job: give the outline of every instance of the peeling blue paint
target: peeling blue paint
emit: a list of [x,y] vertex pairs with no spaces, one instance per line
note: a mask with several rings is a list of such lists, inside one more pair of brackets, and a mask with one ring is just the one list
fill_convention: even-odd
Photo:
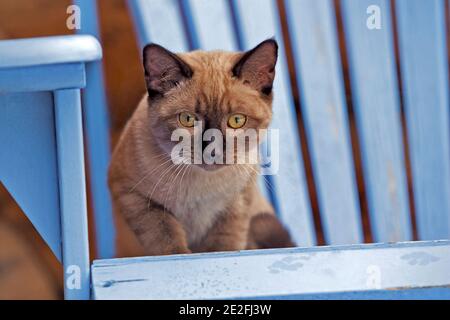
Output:
[[432,255],[426,252],[420,251],[419,252],[415,252],[401,256],[401,259],[406,260],[407,260],[410,265],[417,265],[424,266],[434,262],[439,261],[439,258]]

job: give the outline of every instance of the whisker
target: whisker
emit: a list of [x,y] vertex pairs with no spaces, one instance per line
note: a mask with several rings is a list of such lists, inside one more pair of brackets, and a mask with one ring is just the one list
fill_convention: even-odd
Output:
[[[171,184],[167,190],[165,199],[163,203],[164,212],[162,213],[165,213],[167,201],[171,191],[179,174],[183,169],[184,168],[183,164],[180,164],[174,171],[170,176],[169,179]],[[175,178],[172,179],[172,177],[175,173]]]
[[187,164],[186,167],[186,168],[183,173],[181,178],[179,186],[177,192],[176,198],[178,201],[179,197],[179,194],[182,187],[182,185],[183,179],[187,171],[190,171],[192,169],[191,165]]
[[[152,198],[154,192],[161,181],[170,171],[172,169],[178,165],[176,165],[173,164],[167,168],[162,172],[160,177],[156,184],[151,192],[151,195],[149,190],[148,194],[147,192],[148,202],[148,211],[150,208],[150,202]],[[149,197],[149,193],[150,195]]]
[[252,170],[263,178],[266,185],[272,192],[274,192],[274,188],[272,184],[270,182],[265,176],[260,174],[260,172],[259,172],[251,166],[247,167]]
[[166,164],[172,159],[167,159],[167,160],[162,163],[161,163],[157,166],[153,168],[150,168],[140,180],[128,191],[128,193],[133,192],[137,186],[141,183],[152,173],[165,164]]

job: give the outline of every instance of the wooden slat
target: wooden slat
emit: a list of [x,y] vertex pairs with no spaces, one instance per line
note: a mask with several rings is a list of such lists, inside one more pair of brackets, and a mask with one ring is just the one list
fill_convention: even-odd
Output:
[[289,229],[294,239],[298,245],[308,246],[316,243],[314,228],[312,219],[301,151],[299,144],[295,110],[289,78],[278,11],[275,0],[247,0],[245,1],[233,1],[233,6],[237,15],[236,19],[239,33],[245,50],[252,48],[260,42],[271,37],[275,36],[280,46],[279,54],[274,85],[273,119],[270,128],[279,130],[279,171],[274,175],[270,176],[276,206],[283,221]]
[[[118,259],[95,261],[92,268],[93,294],[94,299],[216,299],[239,298],[289,298],[293,299],[310,298],[378,298],[412,297],[425,299],[431,297],[445,299],[450,297],[450,241],[437,242],[415,242],[392,244],[381,244],[268,250],[256,250],[240,252]],[[422,291],[422,296],[412,289],[427,289],[431,291]]]
[[347,114],[340,58],[337,39],[335,16],[332,1],[290,0],[286,2],[289,27],[296,63],[296,69],[302,107],[310,150],[321,215],[326,242],[331,244],[358,243],[362,241],[362,237],[359,208],[352,156]]
[[82,120],[82,114],[79,88],[78,89],[59,90],[54,92],[54,106],[56,145],[59,194],[59,209],[61,229],[62,251],[62,260],[64,267],[64,295],[66,299],[90,299],[90,271],[88,238],[87,217],[86,186],[84,164],[84,154]]
[[[401,119],[394,51],[393,32],[391,22],[390,3],[386,0],[346,0],[341,1],[349,64],[353,102],[360,138],[367,196],[373,237],[375,242],[390,242],[411,240],[411,228],[405,170],[404,151],[402,140]],[[380,7],[381,29],[370,29],[365,25],[369,16],[366,12],[367,8],[372,5]]]
[[398,0],[396,5],[402,81],[412,169],[417,225],[420,239],[438,239],[450,237],[450,182],[449,97],[447,53],[445,38],[445,8],[444,1]]
[[206,0],[190,0],[189,2],[190,6],[191,18],[196,27],[197,34],[193,36],[196,36],[199,47],[205,50],[226,50],[230,51],[237,50],[237,45],[233,31],[231,13],[228,4],[226,0],[218,0],[214,1]]
[[185,33],[178,0],[128,0],[128,4],[131,10],[139,39],[139,44],[142,47],[151,42],[157,43],[175,52],[180,52],[187,51],[189,47],[188,40]]

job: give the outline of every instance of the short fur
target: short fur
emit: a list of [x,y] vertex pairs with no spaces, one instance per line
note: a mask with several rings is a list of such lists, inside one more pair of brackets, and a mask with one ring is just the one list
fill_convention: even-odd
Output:
[[109,172],[109,181],[115,213],[123,215],[142,245],[146,255],[159,255],[211,251],[237,250],[250,248],[294,246],[288,234],[277,220],[272,207],[260,194],[257,185],[258,166],[247,164],[219,165],[174,165],[170,159],[170,152],[175,143],[169,140],[171,132],[180,126],[177,116],[182,110],[197,114],[209,128],[217,128],[224,131],[227,127],[226,119],[232,113],[242,113],[248,116],[246,127],[261,129],[268,127],[272,114],[272,87],[277,56],[277,43],[273,40],[266,40],[254,49],[246,53],[237,53],[216,51],[212,52],[197,51],[176,55],[157,45],[151,44],[144,49],[144,65],[148,94],[144,96],[125,128],[113,154]]

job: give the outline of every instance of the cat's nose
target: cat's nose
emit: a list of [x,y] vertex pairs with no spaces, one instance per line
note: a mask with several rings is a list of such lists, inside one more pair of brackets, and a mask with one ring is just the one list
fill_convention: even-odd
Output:
[[203,158],[206,164],[210,164],[215,163],[220,164],[224,163],[224,159],[222,159],[223,152],[222,154],[221,150],[215,149],[214,149],[209,152],[204,152],[203,154]]

